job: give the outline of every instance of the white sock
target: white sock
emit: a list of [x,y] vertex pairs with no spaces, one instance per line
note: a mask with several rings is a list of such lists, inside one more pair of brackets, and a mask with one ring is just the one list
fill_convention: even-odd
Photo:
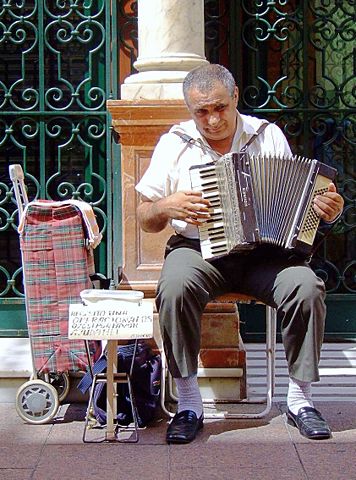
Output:
[[195,412],[198,418],[202,415],[203,411],[203,406],[202,399],[198,384],[197,375],[193,375],[185,378],[174,378],[178,391],[178,407],[177,412],[179,413],[184,410],[191,410]]
[[287,404],[290,411],[295,415],[297,414],[300,408],[307,407],[313,407],[312,397],[311,390],[311,382],[300,381],[294,378],[290,377],[289,380],[289,385],[287,399]]

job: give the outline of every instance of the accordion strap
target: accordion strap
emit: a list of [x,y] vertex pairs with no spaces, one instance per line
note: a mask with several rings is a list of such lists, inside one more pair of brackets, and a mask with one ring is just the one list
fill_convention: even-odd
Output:
[[222,155],[214,150],[209,146],[205,144],[200,140],[202,139],[195,139],[187,134],[179,130],[175,130],[171,132],[175,134],[178,136],[185,142],[188,144],[196,146],[202,150],[206,153],[206,151],[210,152],[214,157],[218,156],[218,157],[222,156]]
[[[175,130],[171,132],[182,138],[181,139],[185,142],[189,144],[197,146],[203,150],[207,150],[216,155],[222,156],[210,147],[202,143],[200,139],[195,139],[187,134],[179,130]],[[265,121],[260,126],[256,132],[242,148],[240,149],[240,153],[245,153],[247,149],[252,143],[265,129],[269,125],[269,121]]]
[[270,123],[266,121],[259,127],[257,131],[249,140],[240,150],[240,153],[242,153],[246,152],[247,149],[253,142],[265,129],[269,124]]

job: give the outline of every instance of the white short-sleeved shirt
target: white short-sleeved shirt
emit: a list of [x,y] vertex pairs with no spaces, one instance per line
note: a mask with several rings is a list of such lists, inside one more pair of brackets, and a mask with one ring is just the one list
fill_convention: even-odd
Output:
[[[149,167],[135,188],[140,193],[151,201],[155,201],[168,196],[178,191],[191,190],[189,170],[190,166],[211,162],[213,157],[212,153],[197,145],[188,143],[172,132],[177,130],[201,142],[203,146],[208,145],[198,130],[193,119],[173,126],[169,131],[161,137],[153,153]],[[247,151],[252,154],[273,155],[291,155],[291,151],[287,141],[280,128],[274,124],[269,124],[261,134],[252,142]],[[237,112],[237,125],[230,152],[238,152],[266,121],[255,117],[243,115]],[[175,231],[189,238],[199,238],[197,226],[188,224],[184,221],[172,219],[171,224]]]

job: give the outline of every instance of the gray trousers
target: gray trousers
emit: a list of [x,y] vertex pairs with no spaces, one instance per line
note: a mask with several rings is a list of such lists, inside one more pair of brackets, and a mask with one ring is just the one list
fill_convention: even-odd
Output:
[[237,292],[251,295],[277,309],[277,317],[281,322],[281,333],[289,370],[289,375],[301,381],[319,381],[318,367],[323,337],[326,311],[324,300],[325,296],[324,283],[303,260],[286,255],[273,248],[263,246],[247,253],[234,254],[212,261],[205,261],[197,251],[189,248],[178,248],[169,253],[164,263],[157,291],[156,302],[159,313],[160,324],[169,370],[173,377],[186,377],[196,373],[200,346],[201,317],[206,304],[218,295],[229,292]]

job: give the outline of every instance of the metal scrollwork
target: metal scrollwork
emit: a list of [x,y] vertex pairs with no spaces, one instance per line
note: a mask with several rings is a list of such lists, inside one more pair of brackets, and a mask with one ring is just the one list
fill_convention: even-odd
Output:
[[350,292],[355,293],[356,291],[356,260],[352,262],[348,265],[347,265],[343,272],[342,279],[343,277],[343,283],[346,290]]
[[[75,124],[66,117],[56,117],[49,122],[46,127],[46,132],[53,140],[53,145],[55,149],[57,161],[57,168],[48,178],[46,182],[46,197],[52,199],[56,198],[63,199],[74,198],[84,200],[94,205],[99,205],[104,201],[106,194],[106,183],[105,178],[94,171],[94,159],[93,157],[97,140],[105,139],[106,125],[98,118],[86,117]],[[85,172],[75,169],[74,165],[81,153],[87,157],[87,166]],[[86,177],[91,181],[85,181]]]
[[230,50],[238,49],[239,54],[232,57],[236,62],[236,75],[240,84],[240,111],[260,115],[276,122],[286,134],[294,153],[317,159],[334,167],[337,171],[336,184],[345,201],[343,215],[327,235],[312,262],[313,269],[324,279],[328,293],[355,293],[355,165],[356,81],[354,73],[354,50],[355,34],[354,1],[335,2],[325,1],[316,2],[310,1],[297,2],[287,1],[242,0],[240,8],[231,8],[236,14],[230,25],[236,25],[236,44]]
[[35,88],[27,78],[28,65],[27,59],[33,55],[38,45],[38,32],[34,23],[37,13],[36,5],[25,5],[25,2],[7,3],[3,2],[3,9],[0,8],[0,56],[3,57],[4,62],[10,62],[16,52],[20,51],[19,60],[17,67],[18,73],[13,82],[9,83],[4,80],[7,76],[0,66],[0,109],[23,111],[31,110],[37,107],[39,102],[39,93],[38,88]]
[[207,54],[207,56],[211,62],[219,63],[219,57],[221,49],[228,42],[228,30],[226,23],[227,7],[220,4],[213,0],[205,0],[204,4],[205,6],[205,39]]
[[117,27],[111,3],[104,0],[18,0],[0,2],[0,233],[0,296],[21,296],[22,273],[17,231],[18,213],[13,191],[8,175],[8,164],[20,162],[24,171],[29,200],[40,198],[59,200],[73,198],[88,201],[95,209],[104,239],[94,254],[100,258],[100,264],[105,266],[107,253],[105,232],[112,231],[108,226],[107,210],[111,199],[111,183],[106,166],[111,154],[111,139],[108,133],[110,121],[106,108],[106,100],[117,94],[118,87],[110,82],[112,59],[118,55],[116,43]]
[[[0,62],[0,163],[2,170],[0,180],[0,244],[4,259],[0,258],[0,295],[21,295],[19,266],[18,237],[16,232],[17,212],[7,174],[8,164],[18,162],[23,165],[30,198],[64,199],[71,197],[84,199],[93,205],[102,230],[110,233],[111,227],[106,211],[111,200],[111,186],[106,163],[110,155],[110,121],[104,105],[108,98],[118,98],[118,86],[124,73],[133,72],[137,51],[137,0],[119,0],[115,2],[85,0],[8,0],[0,3],[0,58],[5,61]],[[336,184],[345,201],[343,216],[327,237],[313,260],[316,270],[325,279],[328,293],[355,293],[355,157],[356,135],[354,55],[355,31],[354,0],[337,1],[243,0],[239,2],[204,0],[207,60],[227,65],[238,79],[240,90],[239,111],[265,117],[279,125],[287,136],[294,153],[315,158],[334,166],[338,172]],[[105,238],[99,255],[106,256]],[[119,59],[118,43],[122,54]]]
[[[45,29],[45,45],[53,57],[54,63],[53,68],[57,73],[57,84],[47,89],[45,97],[47,108],[57,110],[77,109],[84,110],[97,110],[103,108],[106,97],[104,88],[95,84],[93,67],[97,63],[96,56],[100,55],[105,43],[105,28],[102,21],[104,15],[105,3],[101,2],[100,6],[94,9],[94,5],[90,2],[86,3],[87,7],[80,7],[79,3],[67,4],[63,2],[57,2],[53,7],[46,3],[46,12],[50,20]],[[68,48],[71,53],[71,62],[76,63],[83,69],[82,77],[79,81],[74,83],[72,73],[64,66],[67,61],[66,54]],[[84,14],[87,8],[89,13]]]

